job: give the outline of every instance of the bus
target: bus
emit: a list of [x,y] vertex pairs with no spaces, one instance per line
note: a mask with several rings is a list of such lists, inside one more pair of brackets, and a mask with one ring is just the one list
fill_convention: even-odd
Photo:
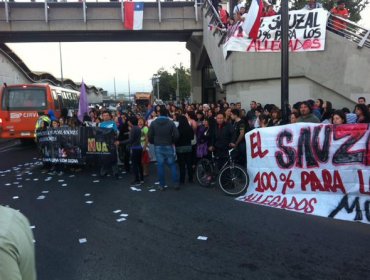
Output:
[[29,84],[7,85],[6,84],[0,87],[0,138],[9,139],[16,139],[27,140],[34,139],[35,125],[38,118],[38,112],[42,111],[46,115],[49,110],[53,110],[56,117],[59,118],[63,109],[72,110],[78,110],[79,98],[80,93],[77,91],[47,84]]

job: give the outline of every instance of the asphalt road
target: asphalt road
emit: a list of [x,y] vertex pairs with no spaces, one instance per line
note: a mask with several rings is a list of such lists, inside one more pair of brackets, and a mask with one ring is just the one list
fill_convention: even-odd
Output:
[[[51,176],[42,172],[36,158],[37,154],[35,147],[12,142],[0,142],[0,203],[18,209],[28,217],[34,227],[38,280],[62,280],[107,279],[111,280],[174,279],[370,279],[370,229],[368,225],[306,215],[239,202],[222,194],[218,189],[204,189],[195,184],[187,185],[179,191],[169,189],[164,192],[154,191],[155,165],[151,166],[151,175],[140,191],[133,191],[127,183],[133,180],[130,174],[122,174],[120,181],[111,177],[99,178],[96,170],[86,170],[76,173],[68,173],[62,176]],[[118,222],[121,214],[128,214],[125,221]],[[207,241],[197,240],[198,236],[207,236]],[[87,243],[78,242],[86,237]],[[36,199],[43,195],[45,199]],[[87,205],[86,201],[94,202]]]

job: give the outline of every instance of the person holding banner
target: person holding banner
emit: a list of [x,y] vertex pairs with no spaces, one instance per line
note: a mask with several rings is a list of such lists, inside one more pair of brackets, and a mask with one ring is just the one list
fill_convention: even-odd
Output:
[[[102,113],[102,117],[103,121],[99,124],[99,127],[104,128],[113,129],[117,135],[118,133],[118,129],[116,123],[112,120],[112,116],[110,112],[108,111],[103,111]],[[115,161],[108,165],[111,165],[109,166],[102,165],[100,171],[100,175],[103,176],[107,175],[107,173],[106,169],[112,168],[113,174],[117,179],[119,175],[118,172],[117,159],[116,157]]]
[[297,121],[297,122],[310,123],[320,123],[320,121],[312,112],[312,108],[309,103],[310,102],[304,101],[300,104],[300,109],[299,107],[300,112],[300,116]]

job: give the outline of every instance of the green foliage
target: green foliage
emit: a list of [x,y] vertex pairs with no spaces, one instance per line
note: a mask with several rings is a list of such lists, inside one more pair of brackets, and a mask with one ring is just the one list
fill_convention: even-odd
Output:
[[[191,80],[190,69],[186,69],[182,64],[180,67],[176,66],[173,66],[172,69],[174,73],[172,74],[168,71],[161,67],[153,77],[155,76],[159,77],[159,89],[160,99],[167,101],[170,100],[176,100],[177,78],[177,74],[178,72],[179,84],[179,94],[180,100],[190,97],[191,84]],[[156,98],[157,96],[157,85],[155,82],[153,89],[153,92]]]
[[[358,22],[361,18],[360,12],[368,5],[368,0],[347,0],[346,2],[345,0],[346,8],[349,10],[350,14],[350,18],[349,18],[351,21]],[[290,0],[291,8],[297,10],[302,8],[306,5],[307,1],[308,0]],[[324,0],[320,1],[317,1],[323,4],[323,7],[329,11],[336,5],[337,1],[338,0]]]

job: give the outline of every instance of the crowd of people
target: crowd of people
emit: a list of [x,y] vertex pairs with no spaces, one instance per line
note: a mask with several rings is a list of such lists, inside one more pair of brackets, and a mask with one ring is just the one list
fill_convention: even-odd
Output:
[[[218,12],[221,23],[215,27],[221,30],[227,30],[228,37],[237,33],[238,35],[242,34],[241,23],[247,19],[248,15],[249,6],[242,0],[238,0],[233,10],[232,15],[221,5],[219,0],[212,0],[212,4],[217,12]],[[339,18],[348,19],[350,15],[349,11],[345,5],[345,1],[341,0],[335,0],[331,2],[330,13],[336,17],[329,20],[327,29],[343,37],[345,33],[343,32],[347,27],[347,23]],[[267,17],[274,16],[280,14],[280,10],[276,7],[269,1],[263,1],[264,6],[262,14],[262,17]],[[312,10],[318,8],[323,8],[322,4],[316,0],[307,0],[307,4],[302,8],[305,10]]]
[[[40,127],[40,120],[43,126],[60,127],[75,127],[80,125],[110,128],[116,131],[117,137],[115,142],[118,152],[118,158],[127,173],[132,173],[134,178],[132,185],[139,185],[144,183],[145,177],[149,175],[149,163],[156,160],[159,185],[161,189],[165,189],[164,165],[169,164],[174,185],[177,188],[186,182],[193,182],[194,172],[197,160],[213,153],[221,164],[227,159],[229,149],[235,148],[234,158],[237,163],[244,166],[246,164],[245,133],[256,128],[261,128],[301,122],[332,124],[338,125],[352,123],[370,123],[370,105],[366,105],[365,97],[359,97],[358,102],[352,111],[348,108],[334,109],[332,103],[321,99],[298,102],[288,108],[289,118],[284,119],[280,108],[273,104],[267,104],[263,106],[255,101],[250,102],[250,110],[245,110],[240,102],[228,103],[225,99],[213,104],[188,104],[184,103],[177,105],[170,103],[166,105],[148,105],[147,111],[140,111],[134,107],[123,110],[119,103],[114,113],[103,108],[92,108],[81,123],[76,116],[56,118],[51,111],[48,116],[40,116],[36,128]],[[114,175],[118,176],[117,164],[113,166],[102,166],[100,175],[105,176],[111,167]],[[179,173],[177,173],[176,160],[178,165]]]

